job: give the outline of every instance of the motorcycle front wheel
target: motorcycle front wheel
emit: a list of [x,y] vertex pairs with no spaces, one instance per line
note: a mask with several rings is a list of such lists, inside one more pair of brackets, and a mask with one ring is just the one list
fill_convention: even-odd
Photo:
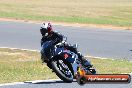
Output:
[[70,83],[73,81],[73,75],[71,70],[70,69],[71,65],[70,67],[71,64],[65,63],[66,62],[60,59],[57,60],[53,60],[51,63],[53,71],[54,71],[59,78],[65,82]]

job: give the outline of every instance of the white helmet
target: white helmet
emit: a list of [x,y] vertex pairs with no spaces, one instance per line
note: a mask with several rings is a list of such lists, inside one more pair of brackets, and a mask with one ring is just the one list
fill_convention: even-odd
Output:
[[52,32],[52,26],[50,22],[46,23],[42,23],[41,28],[40,30],[42,35],[46,35],[44,34],[48,33]]

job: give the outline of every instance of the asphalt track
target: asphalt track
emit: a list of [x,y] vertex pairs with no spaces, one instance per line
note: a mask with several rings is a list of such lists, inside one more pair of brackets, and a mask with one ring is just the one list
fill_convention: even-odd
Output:
[[33,83],[35,82],[31,83],[33,82],[26,83],[22,84],[24,83],[19,83],[14,85],[10,85],[12,84],[8,85],[0,86],[0,88],[132,88],[132,83],[128,84],[127,83],[125,84],[120,83],[118,84],[109,84],[111,83],[107,84],[104,83],[100,84],[94,84],[96,83],[90,84],[91,83],[88,84],[80,85],[75,81],[71,83],[64,83],[63,81],[59,80],[52,80],[54,81],[50,80],[51,81],[45,80],[47,81],[40,81]]
[[[81,52],[85,55],[95,56],[102,57],[106,57],[116,59],[121,59],[126,58],[124,59],[132,60],[132,31],[128,30],[120,30],[104,29],[98,28],[74,27],[67,26],[53,25],[54,29],[67,36],[68,38],[68,42],[72,43],[77,43],[81,46],[79,48]],[[29,49],[40,50],[40,42],[41,36],[39,32],[40,24],[27,23],[19,22],[12,22],[0,21],[0,47],[4,47],[21,48]],[[81,87],[86,88],[132,88],[132,82],[129,84],[87,84],[83,86],[78,85],[76,82],[70,83],[65,83],[62,81],[46,81],[42,82],[34,83],[29,83],[12,85],[0,86],[0,88],[46,88],[44,87],[51,88],[74,88],[72,87],[79,88]]]
[[[79,50],[85,55],[100,57],[106,58],[121,59],[125,59],[132,60],[132,31],[128,30],[117,30],[107,29],[97,28],[75,27],[56,25],[54,25],[53,28],[58,31],[64,35],[68,37],[68,42],[73,43],[71,44],[78,43],[79,45]],[[41,37],[39,27],[40,29],[40,24],[27,23],[19,22],[12,22],[0,21],[0,47],[5,47],[22,48],[29,49],[40,50],[40,41]]]

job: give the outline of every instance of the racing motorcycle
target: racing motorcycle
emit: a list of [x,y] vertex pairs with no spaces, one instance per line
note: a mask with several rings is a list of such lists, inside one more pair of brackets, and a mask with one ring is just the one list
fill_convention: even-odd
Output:
[[[54,46],[50,51],[51,55],[49,59],[48,57],[48,61],[46,62],[48,67],[51,69],[52,69],[53,73],[54,71],[58,77],[65,82],[69,83],[73,81],[74,78],[76,78],[79,68],[83,69],[87,74],[96,74],[96,71],[90,63],[90,61],[89,64],[90,64],[89,67],[86,67],[82,65],[82,63],[78,57],[78,55],[71,51],[66,48],[65,46],[67,42],[65,41],[62,42]],[[79,45],[75,44],[74,43],[73,48],[77,48],[78,46]],[[42,58],[46,58],[46,55],[42,55],[45,56]]]

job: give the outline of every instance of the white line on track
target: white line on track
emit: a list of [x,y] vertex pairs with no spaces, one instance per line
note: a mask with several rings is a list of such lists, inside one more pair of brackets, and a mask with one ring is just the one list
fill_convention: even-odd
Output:
[[61,79],[50,79],[48,80],[40,80],[28,81],[23,82],[26,83],[32,83],[33,84],[46,82],[51,82],[62,81]]
[[5,48],[12,49],[16,50],[15,49],[21,50],[32,51],[41,52],[38,50],[26,49],[17,48],[7,47],[0,47],[1,48]]
[[47,82],[52,82],[61,81],[61,79],[51,79],[47,80],[37,80],[31,81],[19,82],[8,83],[0,84],[0,86],[7,86],[16,85],[25,84],[29,83],[34,84]]
[[24,82],[13,82],[15,83],[10,83],[0,84],[0,86],[6,86],[15,85],[24,84]]
[[[99,57],[89,56],[85,56],[86,58],[90,58],[101,59],[105,59],[114,60],[118,60],[116,59],[107,58]],[[123,59],[120,60],[123,61]],[[131,62],[132,62],[132,61],[128,61]]]

